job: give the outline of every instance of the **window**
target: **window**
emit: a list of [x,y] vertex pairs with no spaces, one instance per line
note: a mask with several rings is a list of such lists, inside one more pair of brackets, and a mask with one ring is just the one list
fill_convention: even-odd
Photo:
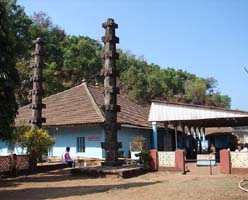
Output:
[[48,156],[53,156],[53,146],[49,146],[48,149]]
[[77,137],[77,152],[85,152],[85,137]]
[[9,144],[8,147],[8,153],[14,153],[15,145],[13,144]]

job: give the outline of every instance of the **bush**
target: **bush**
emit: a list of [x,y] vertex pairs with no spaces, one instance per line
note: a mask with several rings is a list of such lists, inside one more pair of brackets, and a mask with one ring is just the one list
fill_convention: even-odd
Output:
[[54,138],[52,138],[46,130],[42,129],[36,129],[32,128],[30,129],[29,129],[22,134],[19,140],[19,144],[22,148],[26,150],[30,160],[30,168],[32,169],[37,166],[36,165],[39,158],[40,161],[42,159],[42,155],[47,154],[48,148],[50,146],[54,144],[55,142]]
[[149,169],[150,167],[150,158],[149,151],[145,150],[143,150],[138,154],[136,155],[139,156],[140,164],[143,164],[144,165],[144,169]]

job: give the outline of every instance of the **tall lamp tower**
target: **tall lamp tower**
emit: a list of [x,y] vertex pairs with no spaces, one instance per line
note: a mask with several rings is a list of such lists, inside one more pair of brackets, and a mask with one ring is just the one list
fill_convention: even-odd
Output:
[[44,52],[43,49],[44,41],[40,38],[35,39],[33,42],[35,49],[32,55],[34,56],[34,63],[30,66],[33,70],[33,74],[30,80],[32,83],[33,87],[30,93],[32,101],[30,107],[32,110],[32,117],[29,121],[29,124],[30,122],[32,128],[40,128],[42,127],[42,123],[45,123],[45,118],[42,118],[42,108],[45,108],[45,104],[42,103],[42,98],[43,90],[42,83],[44,82],[43,73],[43,69],[45,65],[43,60],[43,56]]
[[120,57],[116,51],[116,44],[119,43],[119,38],[115,36],[115,30],[118,26],[113,19],[107,19],[107,21],[101,25],[105,30],[105,36],[102,37],[102,41],[104,42],[104,51],[103,56],[104,63],[103,67],[101,71],[101,75],[104,76],[104,104],[102,108],[105,115],[104,132],[105,130],[105,141],[101,145],[103,149],[105,149],[106,156],[106,160],[102,165],[111,166],[115,166],[121,164],[118,160],[118,149],[122,147],[121,143],[117,141],[117,131],[119,126],[117,122],[117,112],[120,112],[120,107],[117,103],[117,94],[119,93],[119,89],[116,85],[117,74],[116,65],[116,60]]

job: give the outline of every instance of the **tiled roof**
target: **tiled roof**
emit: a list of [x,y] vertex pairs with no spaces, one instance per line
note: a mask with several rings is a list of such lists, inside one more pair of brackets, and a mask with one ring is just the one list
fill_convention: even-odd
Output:
[[[79,125],[96,124],[103,123],[105,119],[103,114],[101,111],[101,105],[103,105],[103,88],[99,87],[91,86],[87,86],[85,83],[70,89],[43,99],[43,101],[46,105],[46,109],[42,109],[42,116],[46,118],[46,123],[43,124],[44,127],[69,126]],[[118,122],[122,124],[122,126],[125,125],[150,128],[152,126],[148,121],[148,115],[149,111],[148,108],[143,107],[125,98],[118,94],[118,103],[121,107],[121,111],[118,115]],[[31,116],[31,109],[29,109],[29,105],[22,107],[18,110],[19,113],[15,121],[17,126],[26,125]]]
[[[121,112],[118,113],[118,122],[122,124],[137,126],[147,127],[151,128],[151,124],[148,120],[149,111],[149,107],[144,107],[137,104],[125,98],[118,94],[117,98],[117,102],[121,107]],[[99,108],[102,105],[104,100],[103,89],[98,87],[88,86],[88,88]]]

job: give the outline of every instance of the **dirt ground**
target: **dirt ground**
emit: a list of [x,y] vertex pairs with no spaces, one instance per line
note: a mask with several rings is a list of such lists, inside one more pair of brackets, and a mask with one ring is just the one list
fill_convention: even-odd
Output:
[[242,191],[238,188],[238,184],[241,179],[245,177],[248,178],[248,174],[244,175],[225,175],[217,173],[219,170],[217,166],[213,170],[213,175],[209,176],[209,167],[197,167],[192,164],[192,166],[189,165],[190,172],[185,175],[178,173],[161,172],[149,173],[133,178],[128,179],[116,178],[86,178],[79,175],[75,176],[70,175],[69,169],[66,169],[52,172],[20,177],[16,178],[0,179],[0,200],[11,199],[32,199],[36,200],[49,199],[62,199],[105,200],[109,199],[114,200],[150,200],[152,199],[157,200],[161,199],[165,200],[172,199],[195,200],[193,199],[210,200],[219,200],[223,199],[228,200],[248,200],[248,193]]

